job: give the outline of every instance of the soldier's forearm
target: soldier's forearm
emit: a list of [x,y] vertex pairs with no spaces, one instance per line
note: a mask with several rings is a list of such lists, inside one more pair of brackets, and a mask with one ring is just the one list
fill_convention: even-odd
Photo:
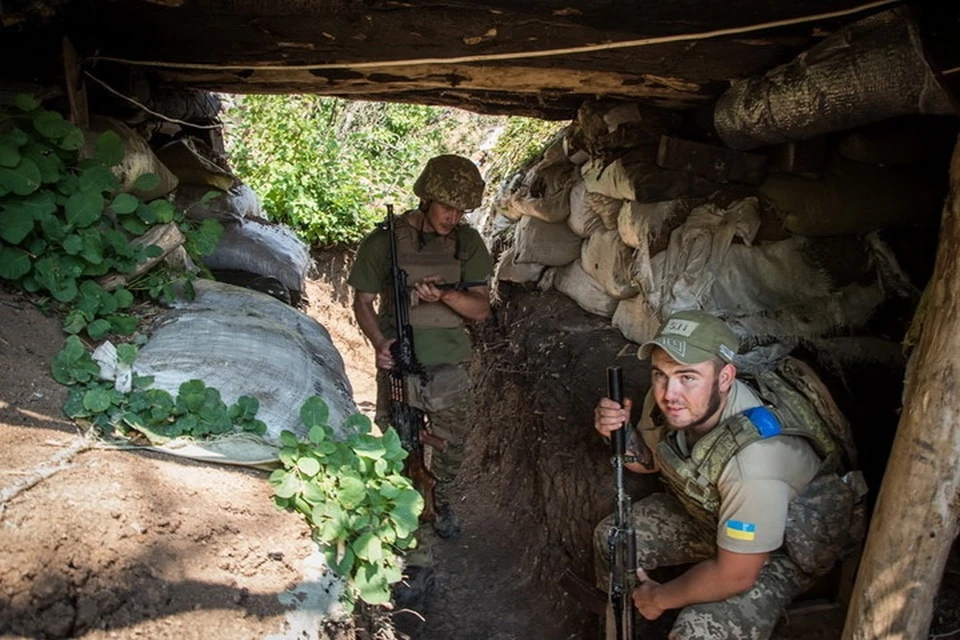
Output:
[[485,286],[460,291],[454,290],[444,290],[441,301],[467,320],[480,322],[485,320],[490,316],[489,288]]

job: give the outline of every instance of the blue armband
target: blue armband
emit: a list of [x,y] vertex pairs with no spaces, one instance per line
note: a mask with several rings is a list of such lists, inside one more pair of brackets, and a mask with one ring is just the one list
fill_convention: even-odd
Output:
[[767,407],[761,406],[748,409],[742,412],[751,422],[756,427],[762,438],[767,438],[780,435],[782,430],[780,422],[776,416]]

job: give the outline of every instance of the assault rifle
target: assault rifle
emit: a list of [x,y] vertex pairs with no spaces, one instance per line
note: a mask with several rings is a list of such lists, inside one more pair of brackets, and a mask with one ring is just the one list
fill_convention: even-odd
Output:
[[[611,561],[609,598],[612,605],[616,626],[616,640],[633,640],[633,630],[635,626],[635,608],[633,604],[632,593],[638,582],[637,575],[636,543],[632,512],[632,502],[624,487],[624,467],[626,451],[626,432],[629,427],[629,422],[625,422],[621,428],[613,432],[611,439],[612,459],[615,474],[616,510],[615,527],[611,530],[608,540]],[[620,367],[607,367],[608,398],[622,405],[623,401],[623,385]]]
[[[393,205],[388,203],[386,220],[384,225],[389,237],[396,337],[391,349],[394,365],[389,374],[392,422],[399,435],[403,447],[408,453],[404,472],[424,498],[424,508],[420,518],[431,521],[435,516],[433,491],[437,480],[427,468],[424,460],[423,441],[427,434],[426,430],[427,418],[426,414],[408,403],[405,379],[408,375],[417,375],[425,385],[429,380],[429,374],[415,355],[413,331],[409,317],[409,296],[404,294],[407,290],[407,272],[399,266],[394,220]],[[443,442],[434,436],[435,441]]]
[[488,285],[487,281],[456,281],[458,282],[434,284],[435,287],[441,290],[450,289],[458,291],[464,291],[473,287],[484,286]]

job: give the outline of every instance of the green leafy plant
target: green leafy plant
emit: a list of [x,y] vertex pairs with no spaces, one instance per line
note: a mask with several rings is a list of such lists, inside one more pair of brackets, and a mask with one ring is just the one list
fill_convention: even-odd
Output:
[[[89,420],[102,436],[128,435],[133,430],[142,433],[153,443],[160,444],[181,436],[201,438],[239,431],[263,435],[266,431],[266,424],[256,418],[260,402],[252,396],[241,396],[233,406],[226,406],[218,390],[206,386],[202,380],[191,380],[180,384],[176,398],[164,390],[149,388],[153,381],[152,377],[135,377],[133,391],[128,394],[114,390],[113,383],[99,379],[100,368],[77,336],[69,336],[64,347],[55,357],[52,364],[52,374],[57,381],[72,387],[64,407],[67,417]],[[122,364],[132,365],[139,351],[133,344],[122,344],[117,347],[118,361]]]
[[309,429],[307,442],[301,442],[291,431],[281,433],[280,459],[285,468],[274,471],[270,478],[278,507],[299,510],[311,524],[315,539],[323,545],[328,565],[353,587],[347,594],[347,603],[353,604],[357,596],[369,604],[381,604],[390,601],[390,585],[401,580],[401,552],[416,545],[415,533],[424,500],[401,473],[406,454],[395,431],[390,428],[381,438],[371,434],[371,422],[364,416],[356,414],[348,419],[346,426],[350,434],[345,440],[337,440],[328,424],[329,410],[321,398],[313,397],[305,402],[300,413],[304,425]]
[[[105,289],[97,280],[108,273],[131,274],[140,263],[163,254],[161,248],[135,239],[154,225],[175,222],[187,236],[187,251],[197,258],[214,250],[223,228],[214,220],[195,223],[187,221],[169,200],[159,199],[146,203],[130,193],[124,193],[112,168],[123,161],[126,151],[119,135],[109,130],[96,137],[91,157],[80,157],[85,141],[83,132],[56,112],[44,109],[31,96],[17,96],[14,110],[0,114],[0,277],[28,292],[48,295],[65,310],[64,330],[75,335],[85,331],[94,341],[111,333],[130,336],[136,329],[139,321],[129,310],[135,299],[128,288]],[[133,184],[133,190],[151,190],[159,185],[158,175],[147,173],[139,176]],[[169,295],[170,290],[163,285],[147,288],[154,297]]]

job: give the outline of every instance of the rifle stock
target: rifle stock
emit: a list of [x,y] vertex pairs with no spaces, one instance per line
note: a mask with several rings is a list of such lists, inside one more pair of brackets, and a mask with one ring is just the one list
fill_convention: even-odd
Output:
[[[615,475],[616,509],[615,526],[608,541],[612,565],[610,574],[611,583],[609,596],[613,609],[616,626],[616,640],[632,640],[636,619],[636,612],[632,598],[632,593],[637,583],[636,541],[632,515],[632,502],[624,487],[624,466],[626,450],[626,431],[630,426],[628,421],[622,427],[613,433],[611,439],[612,459]],[[623,385],[620,367],[608,367],[607,372],[608,397],[622,406],[623,400]]]
[[387,205],[387,217],[384,225],[389,237],[395,324],[397,338],[391,348],[395,366],[389,372],[392,421],[404,449],[409,453],[405,463],[405,473],[424,498],[424,509],[420,516],[422,520],[433,520],[435,516],[434,509],[434,488],[437,480],[425,465],[423,443],[442,449],[445,444],[442,439],[429,433],[426,428],[428,418],[425,413],[409,404],[406,391],[405,378],[409,375],[417,375],[425,384],[429,379],[429,374],[417,358],[414,347],[413,329],[409,321],[409,299],[407,295],[407,273],[399,266],[394,223],[393,205]]

